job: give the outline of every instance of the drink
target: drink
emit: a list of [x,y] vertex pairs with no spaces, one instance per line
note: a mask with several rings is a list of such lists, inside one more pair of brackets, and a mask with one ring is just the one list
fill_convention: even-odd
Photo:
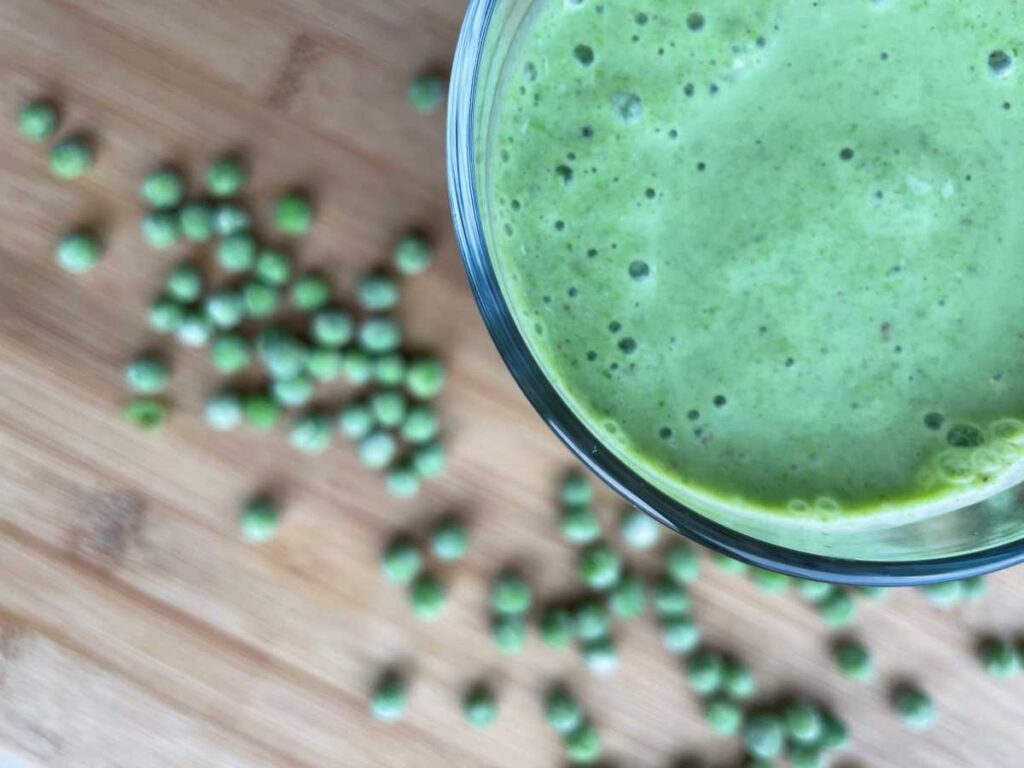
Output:
[[492,257],[517,324],[550,379],[603,443],[666,492],[708,514],[771,515],[803,525],[928,516],[985,498],[1024,479],[1024,81],[1006,35],[1024,27],[1024,10],[1009,0],[960,5],[838,0],[813,4],[794,0],[731,0],[700,9],[663,0],[638,7],[605,0],[539,2],[493,98],[483,195]]

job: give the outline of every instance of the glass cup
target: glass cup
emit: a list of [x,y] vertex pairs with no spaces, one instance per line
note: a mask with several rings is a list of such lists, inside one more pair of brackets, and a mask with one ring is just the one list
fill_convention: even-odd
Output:
[[537,0],[470,0],[459,40],[452,72],[447,131],[447,171],[453,223],[468,278],[483,319],[505,363],[530,402],[559,438],[597,475],[625,499],[671,529],[711,549],[753,565],[804,578],[857,585],[906,586],[974,576],[1024,562],[1024,484],[1009,488],[976,503],[918,519],[888,520],[880,514],[868,524],[815,526],[768,516],[753,516],[737,510],[717,509],[712,519],[665,493],[635,467],[598,439],[548,379],[516,324],[489,253],[489,223],[484,194],[488,181],[487,141],[497,84],[510,50],[529,30],[530,13],[538,7]]

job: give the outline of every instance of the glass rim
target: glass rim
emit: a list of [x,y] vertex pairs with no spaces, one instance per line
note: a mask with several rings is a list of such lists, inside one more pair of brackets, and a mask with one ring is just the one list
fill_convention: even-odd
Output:
[[474,154],[474,126],[477,83],[489,25],[500,0],[470,0],[459,36],[451,76],[447,117],[446,164],[450,207],[456,239],[467,278],[483,321],[504,363],[531,405],[560,439],[585,466],[625,500],[675,532],[707,548],[749,564],[795,577],[850,585],[890,587],[920,585],[981,575],[1024,562],[1024,539],[979,551],[945,558],[899,561],[852,560],[812,554],[764,542],[715,522],[667,495],[618,458],[593,434],[560,395],[534,357],[515,322],[490,259],[477,201]]

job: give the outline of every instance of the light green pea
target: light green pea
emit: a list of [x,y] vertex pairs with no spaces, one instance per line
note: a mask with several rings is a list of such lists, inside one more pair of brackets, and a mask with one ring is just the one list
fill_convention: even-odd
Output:
[[600,538],[601,532],[600,525],[593,511],[586,504],[564,507],[560,515],[559,524],[564,538],[569,542],[575,544],[589,544]]
[[144,394],[148,395],[157,394],[164,391],[169,379],[169,367],[162,358],[152,355],[145,355],[136,358],[127,364],[124,370],[124,379],[130,390],[138,394]]
[[366,319],[360,326],[358,332],[358,344],[367,353],[377,355],[391,353],[398,349],[401,343],[401,331],[396,321],[389,317],[375,317]]
[[836,643],[833,650],[833,657],[836,664],[842,674],[849,678],[863,681],[871,678],[874,671],[873,661],[866,647],[855,640],[848,638],[843,638]]
[[444,78],[437,74],[431,73],[426,73],[415,77],[410,82],[408,88],[408,98],[411,105],[416,111],[425,114],[437,111],[443,102],[446,94],[447,84]]
[[380,390],[371,394],[369,402],[378,423],[384,427],[391,429],[399,427],[404,420],[407,412],[407,402],[404,395],[396,390]]
[[250,318],[264,319],[273,315],[279,307],[281,302],[280,291],[275,287],[266,284],[258,280],[249,280],[242,288],[242,294],[245,311]]
[[156,209],[167,209],[177,207],[185,197],[185,182],[181,174],[173,168],[160,168],[149,174],[143,181],[140,188],[141,199],[151,208]]
[[437,618],[444,610],[446,599],[445,589],[439,580],[431,574],[422,573],[412,583],[410,587],[410,597],[414,614],[420,619],[429,620]]
[[572,640],[574,632],[574,624],[572,614],[568,609],[559,606],[546,609],[540,616],[539,625],[539,631],[542,642],[551,647],[567,647]]
[[585,722],[564,737],[563,745],[567,756],[572,763],[579,765],[589,765],[595,763],[600,759],[602,752],[602,747],[599,736],[596,730],[591,724]]
[[838,590],[816,605],[816,609],[829,627],[838,628],[849,625],[853,620],[856,609],[856,605],[853,599],[846,591]]
[[527,625],[523,615],[497,615],[493,617],[491,626],[492,636],[499,650],[507,654],[514,654],[520,652],[526,643]]
[[444,386],[446,378],[445,368],[439,360],[430,357],[415,359],[409,363],[406,373],[406,387],[412,396],[419,399],[429,399],[438,395]]
[[26,104],[21,108],[18,118],[19,130],[24,137],[33,142],[41,142],[53,136],[57,129],[59,122],[59,114],[57,108],[51,101],[44,99],[37,99]]
[[467,722],[474,727],[480,729],[489,727],[497,717],[497,701],[492,691],[486,686],[482,684],[476,684],[467,691],[462,702],[464,716]]
[[517,573],[513,571],[504,571],[496,577],[491,590],[491,604],[494,611],[499,614],[506,615],[515,615],[524,614],[530,607],[532,600],[532,592],[527,582]]
[[750,570],[750,566],[743,562],[723,554],[715,553],[713,559],[716,565],[724,571],[734,574],[745,574]]
[[429,242],[420,235],[411,234],[402,238],[395,246],[392,259],[395,269],[401,274],[408,276],[413,276],[424,272],[429,266],[432,260],[432,252]]
[[343,369],[343,357],[339,350],[316,348],[311,351],[307,363],[307,370],[314,379],[321,382],[333,381],[339,378]]
[[790,583],[790,577],[784,574],[760,568],[754,568],[751,572],[751,577],[753,581],[764,594],[776,595],[785,592]]
[[691,617],[682,615],[664,617],[660,620],[663,645],[671,653],[681,655],[687,654],[696,649],[700,642],[701,634],[699,627]]
[[245,167],[241,160],[233,156],[226,156],[213,161],[208,168],[206,176],[206,188],[214,197],[225,198],[237,196],[242,190],[247,180],[247,175]]
[[615,586],[610,591],[608,601],[609,607],[614,614],[621,618],[631,618],[641,615],[646,607],[646,589],[642,579],[634,574],[628,573],[623,575]]
[[375,719],[385,722],[392,722],[400,720],[404,715],[407,704],[407,692],[405,680],[395,671],[387,671],[376,683],[370,699],[370,712]]
[[243,507],[240,520],[241,532],[244,539],[252,543],[258,543],[266,541],[274,537],[279,529],[280,521],[280,512],[276,503],[267,496],[258,496],[248,501]]
[[218,265],[225,271],[231,273],[239,273],[251,270],[254,264],[258,250],[258,246],[254,238],[247,232],[242,231],[224,236],[218,243],[216,249],[216,257]]
[[755,694],[757,687],[756,679],[751,670],[747,665],[735,660],[728,659],[724,662],[723,671],[723,688],[728,695],[737,700],[745,700],[750,698]]
[[392,583],[407,585],[422,572],[423,564],[423,558],[416,546],[406,536],[396,536],[387,546],[382,555],[381,564],[385,575]]
[[343,354],[343,372],[349,383],[355,386],[363,386],[371,380],[373,373],[373,365],[371,359],[363,351],[356,349],[350,349]]
[[242,205],[234,202],[223,202],[216,207],[214,219],[214,229],[218,236],[227,237],[248,232],[252,225],[252,217],[248,209]]
[[802,744],[813,744],[819,740],[822,734],[824,725],[821,710],[807,702],[798,701],[791,703],[784,708],[782,714],[784,726],[789,737],[792,741]]
[[101,258],[103,251],[103,245],[96,234],[87,230],[77,230],[64,235],[59,241],[56,251],[56,259],[59,266],[69,272],[77,274],[85,273],[92,269]]
[[246,421],[254,429],[261,431],[267,431],[271,429],[278,423],[281,413],[281,406],[271,397],[265,393],[255,393],[244,398],[243,405]]
[[242,399],[236,392],[224,391],[213,395],[207,400],[204,410],[204,416],[207,423],[211,428],[217,431],[232,431],[242,423],[244,415]]
[[184,310],[181,304],[169,297],[165,296],[157,299],[150,306],[148,314],[149,326],[158,333],[174,333],[180,325]]
[[893,707],[900,718],[908,728],[918,731],[923,731],[930,727],[935,719],[935,707],[930,697],[923,691],[915,686],[908,684],[902,684],[894,691],[892,699]]
[[263,248],[257,258],[254,269],[256,277],[267,285],[278,287],[284,286],[291,278],[293,270],[292,258],[280,250],[269,248]]
[[698,578],[700,564],[698,555],[695,549],[687,544],[679,543],[673,543],[666,551],[664,559],[667,575],[678,584],[684,585],[692,583]]
[[206,313],[215,327],[222,329],[232,329],[238,326],[243,320],[245,316],[245,305],[242,293],[234,289],[221,289],[208,295],[204,303]]
[[611,589],[619,580],[622,570],[622,560],[619,554],[609,545],[603,542],[596,542],[586,547],[579,555],[578,570],[581,581],[594,590],[603,591]]
[[173,211],[159,210],[147,213],[142,220],[142,234],[149,246],[158,250],[165,250],[171,248],[179,241],[180,233],[178,217]]
[[371,273],[361,278],[358,285],[358,294],[360,306],[364,309],[371,312],[378,312],[391,310],[396,306],[399,296],[398,283],[390,276],[383,273]]
[[165,403],[156,398],[148,397],[136,397],[128,402],[123,409],[123,416],[125,420],[146,432],[155,433],[161,429],[168,415],[168,409]]
[[447,452],[443,444],[435,441],[416,446],[413,451],[411,457],[412,463],[421,478],[434,478],[442,472],[446,463]]
[[231,375],[245,369],[250,365],[252,357],[251,347],[248,341],[238,333],[223,333],[216,336],[213,340],[210,351],[213,364],[217,371],[227,375]]
[[611,618],[607,605],[601,598],[591,597],[578,602],[573,612],[573,623],[578,637],[582,640],[590,640],[605,636],[610,632]]
[[834,585],[828,583],[804,579],[795,579],[793,582],[795,590],[801,598],[811,603],[819,603],[832,595],[838,588]]
[[420,476],[414,467],[408,461],[391,467],[386,471],[385,484],[388,491],[394,498],[410,498],[418,494],[422,483]]
[[666,577],[661,577],[652,584],[652,601],[656,614],[660,617],[689,615],[691,605],[691,599],[685,587]]
[[584,640],[581,649],[585,665],[594,673],[600,675],[607,675],[617,670],[620,664],[618,649],[609,635]]
[[176,331],[176,337],[183,346],[194,348],[204,347],[210,340],[213,334],[213,326],[206,314],[198,309],[187,309],[184,313]]
[[720,696],[716,696],[707,700],[704,705],[704,716],[711,730],[721,735],[732,735],[737,733],[742,726],[744,717],[742,708],[732,700]]
[[463,521],[455,517],[447,517],[436,525],[431,533],[431,547],[434,554],[439,560],[449,562],[461,559],[465,556],[468,550],[469,535],[467,526]]
[[312,400],[314,393],[314,384],[312,378],[306,374],[300,374],[290,379],[276,379],[271,384],[271,392],[275,399],[285,408],[296,408],[304,406]]
[[439,420],[435,411],[426,404],[415,404],[408,408],[401,426],[401,436],[408,442],[415,445],[422,444],[431,441],[439,432]]
[[197,243],[204,243],[212,239],[215,232],[214,220],[215,214],[213,207],[203,201],[193,201],[185,204],[178,212],[179,228],[184,238],[190,242]]
[[593,491],[589,478],[581,472],[571,471],[562,479],[560,490],[560,497],[563,504],[567,506],[578,506],[589,505],[593,496]]
[[338,348],[348,344],[354,336],[355,324],[351,316],[345,311],[335,308],[325,308],[316,313],[311,322],[310,332],[314,341],[321,346],[329,348]]
[[371,433],[376,425],[372,410],[365,402],[354,402],[343,407],[338,417],[338,426],[342,435],[352,440],[361,440]]
[[328,415],[320,411],[310,411],[300,416],[294,421],[289,434],[289,443],[295,448],[305,453],[317,455],[326,451],[330,444],[333,433],[333,424]]
[[562,734],[567,734],[574,731],[583,723],[584,713],[578,701],[565,689],[561,687],[556,687],[547,694],[544,701],[544,711],[546,720],[553,730]]
[[58,178],[68,180],[78,178],[94,165],[95,155],[92,141],[84,135],[78,135],[69,138],[53,146],[50,151],[49,159],[51,172]]
[[621,540],[634,549],[645,550],[654,546],[661,537],[661,526],[654,519],[635,507],[628,507],[622,511],[619,521],[619,533]]
[[184,262],[173,269],[166,279],[165,289],[168,295],[176,301],[187,304],[197,301],[202,294],[204,286],[202,273],[196,265],[190,262]]
[[316,274],[307,274],[295,279],[290,288],[290,300],[296,309],[306,312],[314,312],[326,306],[330,300],[331,289],[329,284],[323,276]]
[[393,461],[398,450],[397,442],[391,433],[383,430],[375,430],[360,441],[358,451],[361,461],[368,467],[374,469],[382,469]]
[[262,358],[265,366],[272,378],[279,379],[293,379],[304,372],[308,363],[310,352],[309,348],[297,339],[287,334],[283,334],[268,341],[263,348]]
[[274,223],[279,232],[288,235],[305,235],[311,227],[313,219],[313,207],[307,196],[300,192],[291,192],[280,197],[275,204],[273,214]]
[[687,663],[687,676],[691,687],[698,695],[707,696],[716,692],[722,687],[724,670],[724,660],[720,653],[707,649],[700,649],[691,655]]
[[744,746],[748,754],[753,757],[765,760],[773,760],[782,752],[785,742],[785,730],[781,719],[771,714],[762,712],[753,714],[745,720],[742,729],[742,735]]

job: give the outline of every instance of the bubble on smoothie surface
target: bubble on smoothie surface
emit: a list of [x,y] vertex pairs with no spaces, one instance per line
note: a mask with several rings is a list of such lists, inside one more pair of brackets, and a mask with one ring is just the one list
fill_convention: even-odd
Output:
[[644,260],[634,260],[629,266],[629,274],[632,279],[636,281],[641,281],[645,279],[649,276],[650,270],[649,266]]
[[573,54],[577,61],[584,66],[590,66],[594,61],[595,57],[592,47],[582,44],[577,44],[573,50]]
[[845,147],[840,150],[839,155],[840,159],[844,161],[849,161],[853,159],[854,155],[854,150],[848,147]]
[[923,421],[926,428],[933,431],[937,431],[941,429],[945,422],[945,418],[941,413],[935,412],[930,412],[924,416]]
[[636,351],[638,344],[632,337],[624,337],[618,342],[618,346],[621,351],[626,354],[631,354]]
[[643,113],[643,106],[641,98],[636,93],[617,93],[612,95],[611,100],[611,104],[617,116],[624,122],[628,124],[634,123],[640,119]]
[[692,31],[696,32],[704,28],[705,24],[705,19],[702,13],[695,11],[687,15],[686,23],[688,28]]
[[948,450],[939,455],[937,461],[937,467],[940,478],[949,484],[965,484],[971,481],[975,475],[975,471],[970,460],[970,453]]
[[555,170],[556,175],[562,180],[563,184],[567,186],[572,182],[574,175],[574,171],[570,166],[562,164],[556,167]]
[[1004,76],[1009,73],[1013,65],[1013,59],[1010,54],[1002,50],[993,50],[988,57],[988,65],[993,74],[1000,76]]
[[1017,419],[1009,418],[997,420],[991,427],[991,433],[994,439],[999,440],[1005,440],[1011,444],[1019,446],[1024,445],[1024,422]]
[[974,448],[981,445],[985,442],[985,436],[983,431],[979,428],[973,425],[967,424],[955,424],[948,431],[946,437],[947,443],[951,446],[958,448]]

